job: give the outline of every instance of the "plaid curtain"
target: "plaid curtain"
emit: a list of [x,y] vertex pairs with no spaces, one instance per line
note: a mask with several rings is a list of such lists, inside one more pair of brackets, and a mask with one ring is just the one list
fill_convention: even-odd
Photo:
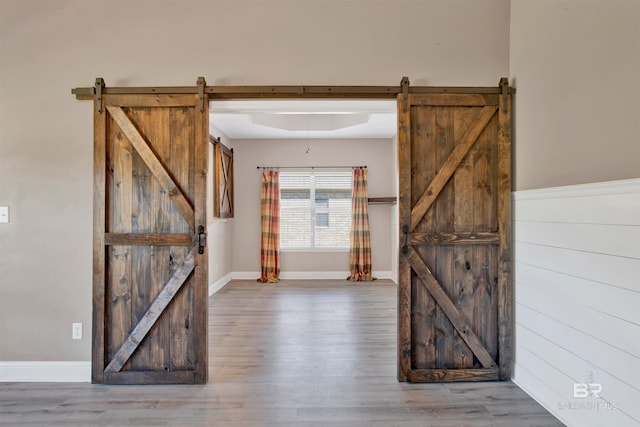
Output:
[[368,281],[375,280],[372,276],[370,236],[368,213],[367,169],[358,168],[353,170],[352,211],[352,216],[350,236],[350,275],[348,280],[355,281]]
[[261,277],[257,281],[265,283],[273,283],[278,282],[280,273],[279,258],[279,235],[280,225],[279,220],[280,206],[279,175],[278,171],[272,170],[264,170],[262,178],[261,203]]

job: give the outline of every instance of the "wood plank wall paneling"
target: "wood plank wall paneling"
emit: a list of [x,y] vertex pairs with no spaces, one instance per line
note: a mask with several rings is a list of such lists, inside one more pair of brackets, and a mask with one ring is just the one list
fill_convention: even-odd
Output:
[[[514,220],[516,303],[516,361],[514,381],[555,415],[569,425],[601,425],[632,426],[640,423],[640,326],[640,179],[514,192]],[[601,383],[600,398],[573,398],[573,383]]]

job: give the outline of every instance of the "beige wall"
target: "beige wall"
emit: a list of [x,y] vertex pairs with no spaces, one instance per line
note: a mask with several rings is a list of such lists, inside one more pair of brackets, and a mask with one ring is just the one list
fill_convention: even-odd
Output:
[[[404,74],[416,85],[494,85],[509,71],[509,0],[379,0],[304,1],[296,0],[198,0],[170,1],[124,0],[1,0],[0,5],[0,205],[11,208],[11,224],[0,224],[0,360],[89,360],[91,311],[92,107],[88,101],[76,101],[69,89],[92,85],[96,76],[104,77],[107,85],[194,85],[199,74],[205,76],[209,84],[398,84]],[[85,340],[71,341],[71,322],[84,322]],[[604,82],[615,91],[615,81]]]
[[[389,139],[373,139],[369,140],[351,139],[342,140],[332,139],[313,140],[234,140],[236,212],[234,234],[233,272],[260,272],[260,202],[261,172],[256,166],[311,166],[364,165],[368,167],[369,197],[397,196],[397,188],[394,184],[394,166],[396,159],[393,141]],[[397,244],[392,238],[392,205],[371,205],[369,209],[372,253],[372,264],[374,271],[392,271],[392,245]],[[319,252],[282,252],[281,257],[281,272],[294,272],[321,271],[328,272],[349,272],[348,252],[335,253]]]
[[[638,425],[640,419],[638,381],[637,323],[640,263],[637,240],[640,184],[636,178],[640,177],[640,6],[639,0],[544,1],[513,0],[511,6],[510,70],[517,89],[515,105],[515,188],[522,191],[514,193],[515,351],[514,381],[567,425]],[[616,411],[566,410],[567,405],[577,403],[572,394],[574,383],[600,383],[603,389],[599,399],[588,400],[591,405],[615,404]]]
[[[209,144],[209,178],[207,182],[207,242],[209,258],[209,285],[213,284],[232,272],[232,257],[234,242],[233,233],[234,219],[222,219],[214,217],[214,190],[213,185],[215,178],[215,168],[213,144]],[[210,124],[210,135],[220,139],[222,143],[228,148],[233,149],[233,143],[227,136],[214,126]]]
[[515,189],[521,190],[640,177],[640,109],[637,104],[640,97],[640,0],[595,0],[589,1],[559,0],[553,1],[513,0],[511,6],[510,73],[517,89],[515,100]]

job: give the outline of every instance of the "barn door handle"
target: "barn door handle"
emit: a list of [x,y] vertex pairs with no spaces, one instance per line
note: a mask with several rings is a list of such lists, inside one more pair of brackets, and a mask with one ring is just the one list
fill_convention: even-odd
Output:
[[203,255],[206,244],[206,235],[204,226],[200,225],[199,227],[198,225],[198,253]]
[[402,230],[404,234],[404,244],[402,248],[402,253],[406,255],[406,253],[407,255],[409,250],[408,246],[409,226],[405,224],[402,229]]

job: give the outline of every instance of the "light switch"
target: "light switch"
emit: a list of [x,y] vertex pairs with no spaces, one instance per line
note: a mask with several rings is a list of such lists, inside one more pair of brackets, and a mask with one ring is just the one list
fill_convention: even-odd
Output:
[[5,207],[0,207],[0,223],[9,223],[9,207]]

